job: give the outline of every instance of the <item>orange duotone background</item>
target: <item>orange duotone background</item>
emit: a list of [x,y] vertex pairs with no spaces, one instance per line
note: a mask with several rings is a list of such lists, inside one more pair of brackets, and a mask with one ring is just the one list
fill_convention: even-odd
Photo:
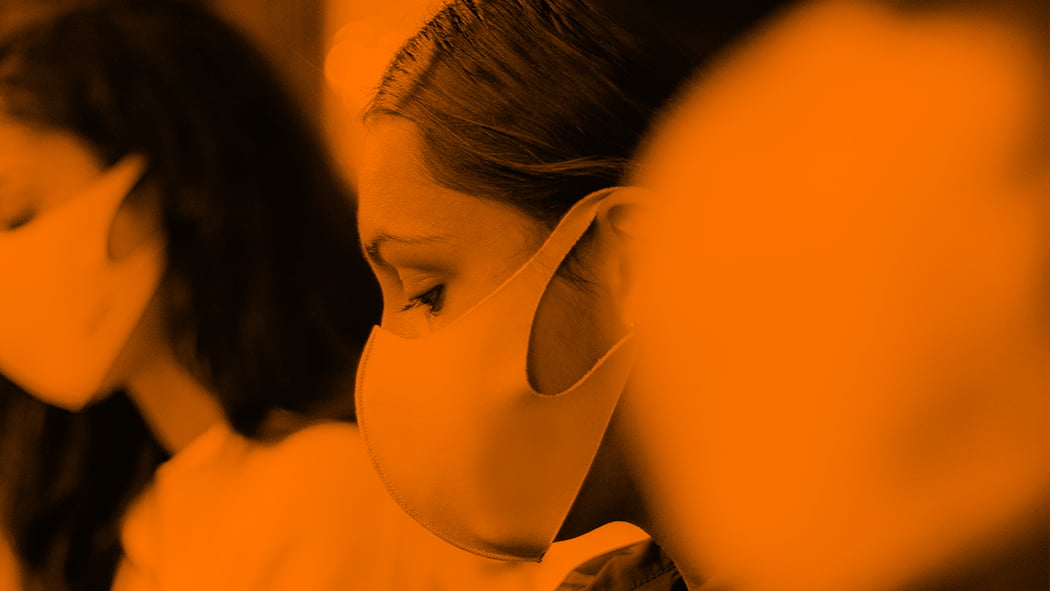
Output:
[[[939,545],[956,534],[960,542],[1000,521],[1045,477],[1047,410],[1040,334],[1030,334],[1045,279],[1045,205],[1027,193],[997,195],[993,178],[979,175],[993,148],[1019,125],[1011,116],[1032,106],[1000,90],[1024,85],[992,49],[1010,50],[1010,40],[961,21],[942,21],[920,31],[861,11],[812,13],[738,59],[752,75],[722,72],[718,92],[694,94],[695,106],[651,156],[655,171],[642,180],[667,194],[672,207],[659,211],[637,317],[650,323],[652,398],[638,400],[639,430],[656,435],[638,446],[666,488],[661,504],[681,516],[679,545],[703,549],[714,564],[739,574],[755,564],[756,590],[775,581],[802,591],[862,576],[875,587],[887,568],[957,550]],[[352,182],[361,141],[360,116],[387,60],[435,7],[433,0],[278,0],[216,0],[215,6],[242,25],[271,54],[305,107],[317,112],[338,160]],[[550,567],[551,582],[593,547],[580,545]],[[990,114],[1003,119],[978,130],[971,123]],[[604,549],[612,538],[598,538],[592,549]],[[962,171],[949,163],[969,160],[973,165]]]

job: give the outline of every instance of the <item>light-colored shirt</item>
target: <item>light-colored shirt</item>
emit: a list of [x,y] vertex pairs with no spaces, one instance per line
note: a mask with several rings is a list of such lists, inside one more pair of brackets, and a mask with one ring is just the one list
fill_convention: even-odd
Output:
[[463,590],[536,591],[553,589],[572,567],[592,556],[640,537],[634,528],[612,528],[555,547],[542,564],[500,562],[478,557],[447,545],[414,522],[389,498],[370,464],[357,429],[351,424],[329,423],[308,427],[275,444],[247,440],[224,425],[213,426],[159,468],[152,483],[128,512],[122,534],[126,555],[118,570],[113,591],[226,591]]

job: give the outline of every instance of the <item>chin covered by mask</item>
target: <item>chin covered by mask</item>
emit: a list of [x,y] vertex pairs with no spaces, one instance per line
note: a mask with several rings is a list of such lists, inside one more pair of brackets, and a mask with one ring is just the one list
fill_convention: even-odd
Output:
[[0,294],[0,373],[41,401],[70,410],[79,410],[99,395],[105,378],[157,288],[164,269],[163,249],[155,244],[139,247],[136,251],[115,261],[108,250],[112,223],[123,201],[145,172],[144,158],[133,154],[116,163],[78,195],[14,229],[0,232],[0,275],[4,281]]
[[381,327],[375,327],[358,372],[358,420],[374,463],[389,491],[407,513],[447,542],[482,556],[508,560],[538,560],[548,551],[583,483],[631,371],[635,356],[633,339],[629,334],[613,346],[574,386],[556,395],[538,394],[527,377],[527,360],[531,330],[539,303],[561,263],[593,221],[607,189],[588,196],[569,211],[539,251],[504,284],[448,326],[421,338],[403,338]]

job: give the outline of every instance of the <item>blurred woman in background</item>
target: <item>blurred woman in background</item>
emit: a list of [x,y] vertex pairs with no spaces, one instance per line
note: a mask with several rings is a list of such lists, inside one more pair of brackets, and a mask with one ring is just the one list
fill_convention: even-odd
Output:
[[350,197],[312,128],[255,49],[207,10],[189,1],[108,2],[62,13],[25,27],[0,41],[0,311],[0,478],[4,530],[16,555],[25,589],[108,589],[122,560],[117,588],[344,588],[353,562],[346,559],[370,541],[356,531],[374,501],[357,497],[358,456],[327,451],[354,445],[356,432],[351,425],[313,424],[323,419],[352,418],[351,385],[347,379],[379,303],[356,239]]

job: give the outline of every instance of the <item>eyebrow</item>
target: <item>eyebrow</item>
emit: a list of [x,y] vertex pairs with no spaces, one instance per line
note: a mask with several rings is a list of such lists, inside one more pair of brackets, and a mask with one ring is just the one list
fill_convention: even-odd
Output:
[[385,233],[380,233],[364,244],[364,250],[369,259],[378,266],[392,267],[382,256],[380,249],[383,244],[390,242],[401,244],[425,244],[437,242],[446,242],[450,239],[449,235],[440,234],[420,236],[402,236]]

